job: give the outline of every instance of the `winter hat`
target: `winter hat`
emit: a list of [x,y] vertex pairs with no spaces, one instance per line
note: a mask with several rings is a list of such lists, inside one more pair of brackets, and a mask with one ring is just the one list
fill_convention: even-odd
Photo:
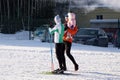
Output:
[[61,19],[59,15],[56,15],[54,18],[54,20],[56,24],[61,23]]

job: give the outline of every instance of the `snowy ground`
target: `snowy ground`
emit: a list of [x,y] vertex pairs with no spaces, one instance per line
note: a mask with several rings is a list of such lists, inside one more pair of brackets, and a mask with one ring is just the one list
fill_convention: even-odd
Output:
[[[23,40],[7,39],[3,39],[3,37],[0,37],[0,80],[120,80],[120,49],[118,49],[114,47],[111,46],[106,48],[102,47],[89,46],[85,45],[77,44],[73,43],[71,52],[77,61],[79,65],[79,70],[76,72],[74,72],[74,67],[71,61],[66,56],[67,66],[68,70],[74,74],[64,75],[49,75],[41,74],[42,72],[49,71],[51,70],[51,66],[50,47],[50,43],[42,43],[38,40]],[[58,66],[54,50],[53,48],[54,67],[57,68]],[[53,46],[54,48],[54,43]]]

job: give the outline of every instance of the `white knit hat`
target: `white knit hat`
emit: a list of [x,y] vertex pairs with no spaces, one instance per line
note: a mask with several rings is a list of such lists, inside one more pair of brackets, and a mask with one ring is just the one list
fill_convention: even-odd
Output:
[[55,23],[58,24],[56,23],[61,23],[61,19],[59,15],[56,15],[54,18]]

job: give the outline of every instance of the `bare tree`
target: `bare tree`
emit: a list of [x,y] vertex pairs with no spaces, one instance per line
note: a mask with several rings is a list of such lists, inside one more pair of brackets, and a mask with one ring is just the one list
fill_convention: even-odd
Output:
[[[50,19],[48,18],[53,18],[54,13],[53,11],[55,7],[55,0],[0,0],[0,24],[1,22],[4,26],[5,24],[4,28],[5,32],[9,32],[10,28],[12,31],[12,29],[16,31],[24,28],[26,30],[30,30],[32,28],[33,30],[33,27],[36,27],[42,24],[46,24],[44,23],[48,21],[45,21]],[[23,27],[20,26],[24,25],[23,26]]]
[[8,21],[10,17],[10,11],[9,0],[7,0],[7,7],[8,17]]
[[19,20],[19,12],[20,14],[19,9],[20,11],[19,6],[19,0],[18,1],[18,15],[17,16]]
[[0,1],[0,18],[1,16],[0,21],[0,31],[1,33],[2,25],[2,4],[1,0]]

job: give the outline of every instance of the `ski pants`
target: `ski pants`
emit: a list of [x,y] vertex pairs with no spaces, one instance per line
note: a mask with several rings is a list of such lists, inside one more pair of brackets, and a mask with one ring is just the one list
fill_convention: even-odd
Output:
[[56,56],[59,64],[59,68],[62,69],[64,68],[65,62],[64,49],[63,51],[64,47],[63,49],[64,45],[63,43],[55,43],[55,46]]
[[[72,43],[65,41],[64,42],[64,53],[66,50],[66,53],[68,57],[72,62],[75,66],[77,64],[73,56],[72,56],[70,52],[71,50]],[[66,65],[66,64],[65,63],[65,65]]]

